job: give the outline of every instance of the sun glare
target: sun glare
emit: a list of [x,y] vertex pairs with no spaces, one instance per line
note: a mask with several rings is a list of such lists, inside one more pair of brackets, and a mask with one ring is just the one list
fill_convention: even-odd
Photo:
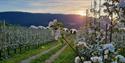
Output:
[[85,13],[82,11],[80,11],[76,14],[82,15],[80,16],[85,16]]

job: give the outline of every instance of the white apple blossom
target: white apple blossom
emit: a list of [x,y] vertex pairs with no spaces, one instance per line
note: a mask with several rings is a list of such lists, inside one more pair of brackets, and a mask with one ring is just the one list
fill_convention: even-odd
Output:
[[82,41],[78,42],[77,47],[81,47],[82,48],[87,47],[85,48],[90,49],[88,45],[84,42],[80,42]]
[[[10,54],[14,54],[14,51],[12,50],[16,49],[20,49],[18,48],[22,49],[23,48],[22,52],[23,50],[23,52],[28,50],[29,48],[26,50],[24,50],[24,48],[34,46],[36,47],[37,45],[37,47],[42,44],[53,40],[55,38],[51,35],[51,31],[46,29],[47,30],[43,29],[42,30],[40,29],[37,28],[39,27],[32,25],[28,28],[29,27],[15,26],[6,26],[6,28],[0,28],[2,30],[4,30],[4,32],[0,33],[0,45],[3,45],[1,46],[0,47],[1,49],[2,47],[3,52],[2,50],[2,53],[6,53],[8,52],[4,49],[11,48],[8,50],[13,52]],[[11,55],[7,54],[9,55],[5,54],[7,55],[3,55],[3,57],[9,57],[7,56],[11,57]],[[18,50],[18,52],[16,51],[18,54],[19,52]],[[2,58],[5,59],[7,58]],[[42,27],[41,25],[40,27]],[[43,46],[42,48],[44,48]]]
[[104,59],[108,59],[108,55],[104,55]]
[[73,62],[77,63],[81,63],[79,62],[81,61],[78,55],[76,58],[75,56],[75,61]]
[[95,32],[95,30],[88,28],[88,31],[91,35],[91,33]]
[[51,29],[48,25],[46,28],[47,29]]
[[57,19],[54,19],[53,21],[54,23],[57,22]]
[[62,29],[66,32],[68,32],[68,28],[64,28]]
[[[102,58],[104,55],[104,59],[108,59],[105,61],[108,63],[125,63],[125,59],[124,56],[120,55],[120,54],[116,56],[117,60],[119,59],[119,62],[112,58],[113,54],[110,54],[110,52],[115,53],[117,49],[121,47],[123,48],[124,46],[125,35],[124,31],[125,31],[124,29],[125,25],[123,21],[125,21],[125,14],[124,16],[125,9],[124,11],[125,7],[125,0],[106,0],[104,5],[105,5],[106,8],[105,8],[107,12],[105,12],[107,13],[102,15],[104,16],[99,16],[99,18],[96,16],[90,16],[97,19],[95,21],[91,20],[90,23],[90,24],[87,28],[87,30],[85,27],[85,32],[83,29],[84,34],[80,33],[78,34],[83,36],[78,36],[77,40],[78,40],[77,46],[81,46],[78,48],[82,48],[84,49],[80,50],[80,53],[91,52],[95,52],[95,54],[94,53],[90,54],[94,57],[91,57],[91,60],[96,63],[104,63],[102,62]],[[85,40],[81,41],[79,40],[83,40],[80,38],[83,38],[84,36]],[[88,48],[90,48],[86,51],[84,47]],[[107,60],[111,60],[111,62],[107,62]],[[112,41],[108,40],[111,38],[112,38]],[[88,47],[88,44],[90,44],[92,45]],[[93,43],[93,41],[95,42],[97,43]],[[98,56],[94,56],[94,55],[98,54],[96,55]],[[105,42],[106,37],[107,39]],[[95,10],[97,9],[92,9]],[[95,13],[96,15],[96,12]]]
[[118,61],[124,63],[125,61],[125,57],[121,55],[117,55],[115,58],[120,60]]
[[102,61],[102,58],[97,56],[93,56],[95,57],[91,57],[92,62],[104,63]]
[[55,30],[55,40],[56,40],[60,39],[58,38],[61,37],[61,33],[60,29],[56,29],[58,30]]
[[107,48],[104,52],[104,54],[108,54],[109,52],[109,50]]
[[120,0],[119,4],[118,4],[120,8],[125,8],[125,0]]
[[70,29],[70,32],[73,34],[78,32],[77,29]]
[[39,29],[46,29],[46,27],[42,26],[38,26]]
[[115,52],[115,48],[113,44],[111,43],[107,44],[105,44],[103,45],[103,49],[106,50],[106,49],[110,51],[111,52]]
[[93,63],[90,61],[85,61],[82,63]]
[[31,25],[30,28],[33,29],[38,29],[38,27],[33,25]]
[[75,61],[73,62],[77,63],[81,63],[81,60],[83,61],[84,59],[84,57],[81,57],[81,59],[80,58],[78,55],[76,58],[75,56]]
[[108,30],[111,25],[111,21],[108,16],[103,16],[99,19],[100,23],[100,28],[106,30],[106,26],[107,24],[107,28]]
[[48,27],[52,27],[50,26],[54,25],[54,22],[52,21],[50,21]]

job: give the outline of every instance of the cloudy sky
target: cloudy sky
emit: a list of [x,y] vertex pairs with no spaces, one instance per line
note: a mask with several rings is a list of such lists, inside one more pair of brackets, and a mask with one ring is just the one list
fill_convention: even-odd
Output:
[[84,13],[85,15],[85,10],[88,8],[90,8],[91,2],[91,0],[0,0],[0,12],[9,11],[22,11],[26,12],[41,13],[54,13],[69,14],[82,14]]

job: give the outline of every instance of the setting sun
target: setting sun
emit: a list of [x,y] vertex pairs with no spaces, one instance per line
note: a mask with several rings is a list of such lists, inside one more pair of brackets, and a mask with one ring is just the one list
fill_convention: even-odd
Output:
[[86,16],[85,15],[84,11],[79,11],[76,13],[82,16]]

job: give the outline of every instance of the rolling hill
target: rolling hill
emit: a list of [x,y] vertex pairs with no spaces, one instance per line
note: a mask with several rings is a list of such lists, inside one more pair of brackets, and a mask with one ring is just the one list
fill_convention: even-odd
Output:
[[24,26],[28,26],[32,25],[39,26],[40,25],[45,26],[49,25],[47,24],[54,19],[56,19],[64,23],[65,27],[72,28],[78,28],[82,25],[83,25],[85,20],[85,16],[76,15],[72,14],[57,14],[43,13],[34,13],[24,12],[14,11],[10,11],[8,12],[0,12],[0,21],[4,21],[8,23],[13,24]]

